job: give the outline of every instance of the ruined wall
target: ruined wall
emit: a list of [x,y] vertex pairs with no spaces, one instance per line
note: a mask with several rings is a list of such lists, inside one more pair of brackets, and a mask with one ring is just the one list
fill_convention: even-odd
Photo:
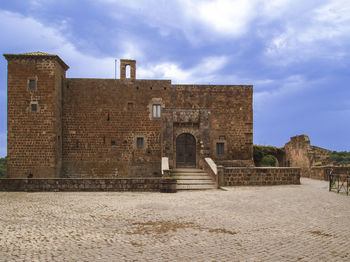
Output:
[[[58,144],[58,138],[61,132],[61,122],[60,118],[61,112],[61,84],[60,79],[65,76],[66,65],[55,56],[8,55],[4,55],[8,61],[8,162],[7,167],[8,173],[8,177],[25,177],[32,175],[35,177],[58,177],[60,173],[60,150]],[[33,91],[28,88],[29,79],[35,79],[37,85]],[[36,111],[33,111],[32,104],[36,105]]]
[[315,146],[311,146],[311,151],[310,158],[311,156],[312,165],[314,165],[318,162],[319,162],[323,165],[327,165],[329,162],[329,156],[331,151],[326,149]]
[[310,168],[316,164],[314,163],[320,162],[323,164],[327,164],[329,160],[329,152],[331,151],[315,146],[311,146],[309,137],[306,135],[300,135],[291,137],[290,142],[286,143],[283,149],[285,153],[283,161],[283,166],[300,167],[302,176],[306,177],[310,177]]

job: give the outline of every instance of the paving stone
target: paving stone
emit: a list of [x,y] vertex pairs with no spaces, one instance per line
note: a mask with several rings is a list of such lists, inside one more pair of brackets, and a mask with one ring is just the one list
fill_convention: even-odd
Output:
[[272,186],[266,187],[226,187],[227,191],[218,190],[202,191],[182,191],[175,194],[120,192],[64,192],[50,193],[0,192],[0,261],[350,261],[350,197],[328,191],[328,182],[306,179],[301,179],[301,185]]

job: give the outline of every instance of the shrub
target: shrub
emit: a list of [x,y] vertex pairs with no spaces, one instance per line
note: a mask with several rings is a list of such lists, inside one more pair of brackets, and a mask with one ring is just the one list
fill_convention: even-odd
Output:
[[261,161],[261,166],[266,167],[275,167],[276,165],[276,161],[275,157],[274,157],[271,155],[267,155],[263,157]]

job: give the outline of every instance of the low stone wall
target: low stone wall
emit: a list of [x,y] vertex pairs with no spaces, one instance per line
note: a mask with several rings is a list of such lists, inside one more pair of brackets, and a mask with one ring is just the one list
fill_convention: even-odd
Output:
[[220,186],[227,186],[250,185],[272,185],[295,184],[300,184],[300,168],[276,168],[254,167],[248,167],[244,168],[236,167],[224,167],[222,171],[222,178],[220,178]]
[[77,178],[71,179],[67,178],[47,179],[42,178],[34,179],[21,179],[11,178],[9,179],[0,179],[0,191],[26,191],[30,192],[51,191],[136,191],[143,192],[147,191],[158,192],[160,191],[161,178],[136,178],[114,179],[103,178],[95,179],[81,179]]
[[332,168],[333,170],[333,175],[339,175],[342,177],[346,177],[348,174],[350,177],[350,167],[330,166],[320,166],[318,167],[314,167],[310,168],[309,174],[310,174],[309,178],[315,179],[329,181],[329,175]]

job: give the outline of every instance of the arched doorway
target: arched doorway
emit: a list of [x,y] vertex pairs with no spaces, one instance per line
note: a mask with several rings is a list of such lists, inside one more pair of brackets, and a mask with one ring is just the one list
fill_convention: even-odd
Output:
[[184,133],[180,135],[179,135],[176,140],[176,166],[179,167],[196,167],[196,141],[194,136],[188,133]]

